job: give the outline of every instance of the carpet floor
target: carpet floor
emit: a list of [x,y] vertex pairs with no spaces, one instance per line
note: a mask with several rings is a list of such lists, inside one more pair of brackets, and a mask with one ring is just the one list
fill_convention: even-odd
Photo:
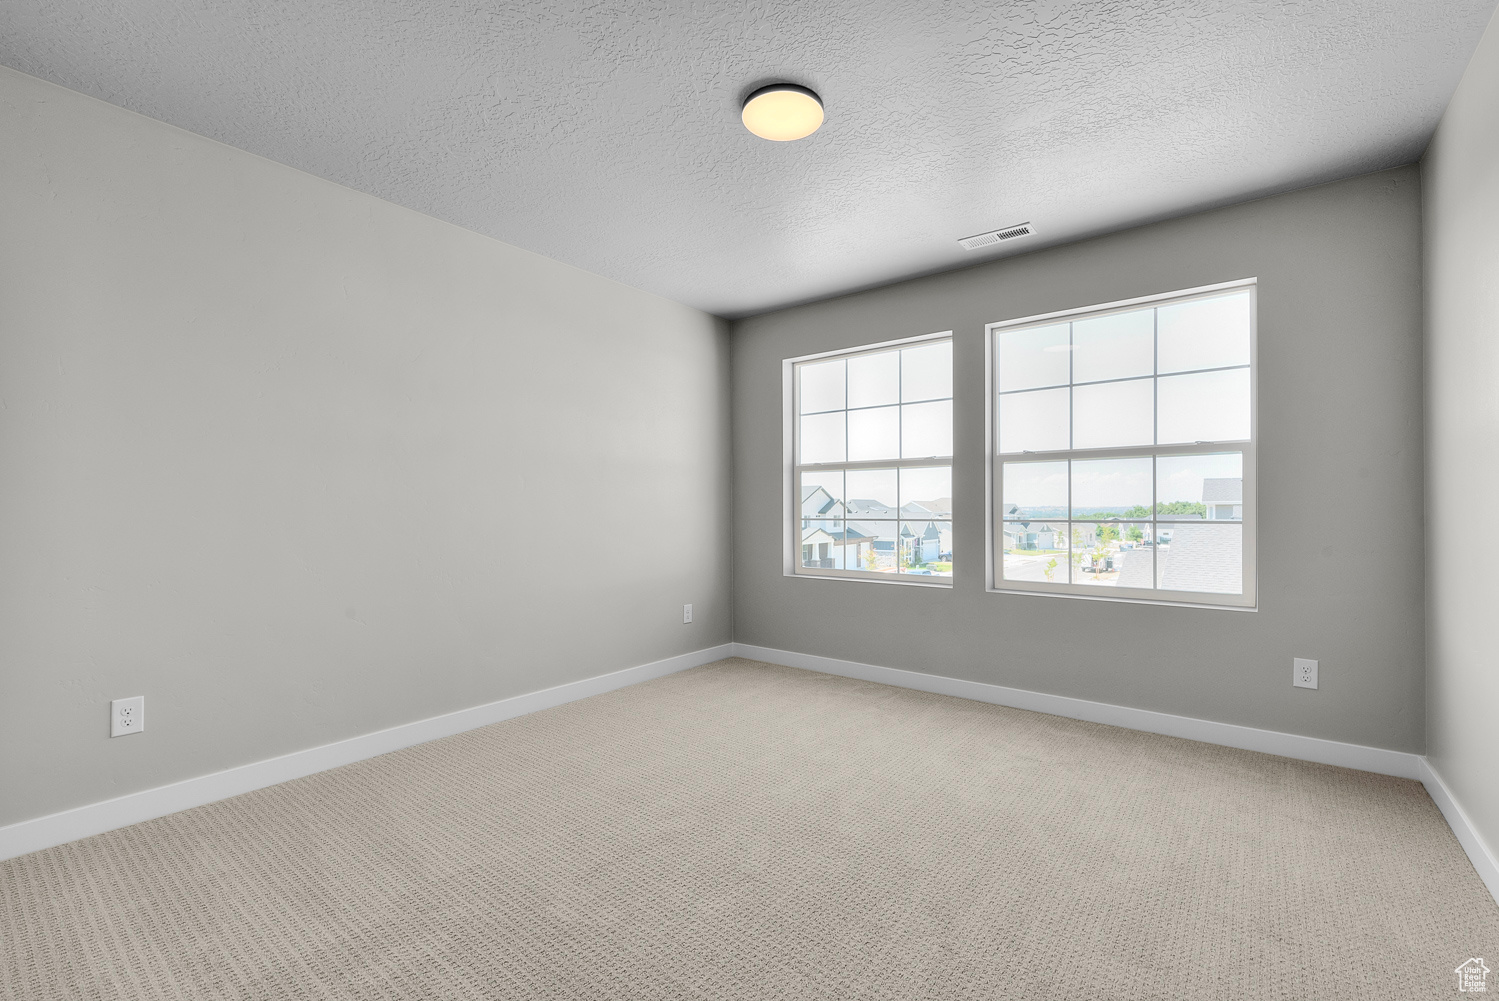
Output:
[[1456,996],[1455,967],[1471,956],[1499,957],[1499,910],[1419,783],[742,660],[728,660],[0,863],[0,996],[16,999],[791,999],[1418,999]]

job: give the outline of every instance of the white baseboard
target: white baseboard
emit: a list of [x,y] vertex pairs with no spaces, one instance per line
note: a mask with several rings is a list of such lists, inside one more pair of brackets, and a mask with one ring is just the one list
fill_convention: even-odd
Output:
[[1473,826],[1465,813],[1440,775],[1428,759],[1423,758],[1424,774],[1422,780],[1429,794],[1445,818],[1474,867],[1494,898],[1499,904],[1499,858]]
[[0,828],[0,860],[6,859],[205,804],[425,742],[703,665],[732,655],[732,644],[724,644],[690,653],[303,750],[10,825]]
[[737,643],[732,644],[737,656],[853,678],[1149,732],[1419,780],[1425,775],[1420,755],[1170,714],[978,682]]
[[732,644],[735,656],[804,669],[1133,729],[1421,781],[1492,895],[1499,903],[1499,859],[1472,826],[1448,787],[1424,756],[1420,755],[1205,720],[965,680],[738,643]]
[[436,739],[681,671],[732,656],[1205,742],[1418,780],[1423,783],[1491,893],[1499,902],[1499,859],[1477,832],[1445,783],[1426,758],[1414,754],[1211,721],[734,642],[546,689],[138,792],[0,828],[0,861]]

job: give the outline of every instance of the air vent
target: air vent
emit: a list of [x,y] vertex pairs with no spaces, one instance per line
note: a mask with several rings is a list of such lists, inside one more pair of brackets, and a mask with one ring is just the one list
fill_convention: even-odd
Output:
[[1002,242],[1031,235],[1035,232],[1029,222],[964,238],[958,241],[960,246],[967,250],[976,250],[992,246]]

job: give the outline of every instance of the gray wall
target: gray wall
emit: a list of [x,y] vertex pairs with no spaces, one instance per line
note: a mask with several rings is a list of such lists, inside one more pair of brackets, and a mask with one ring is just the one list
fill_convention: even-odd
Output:
[[[0,72],[0,578],[0,825],[728,641],[728,332],[714,318],[2,68]],[[145,694],[147,732],[109,740],[107,699]],[[682,603],[695,603],[695,624],[681,624]]]
[[1426,426],[1428,523],[1437,527],[1457,526],[1480,546],[1434,546],[1428,551],[1428,649],[1427,676],[1429,758],[1492,851],[1499,843],[1499,648],[1494,623],[1499,597],[1499,575],[1490,563],[1493,505],[1499,494],[1499,467],[1494,460],[1499,429],[1499,207],[1499,28],[1488,28],[1423,160],[1426,240],[1427,373]]
[[[1422,518],[1420,209],[1419,172],[1409,166],[743,321],[734,328],[735,636],[741,642],[1405,751],[1423,751],[1423,557],[1439,536]],[[1252,276],[1259,277],[1259,611],[1245,612],[985,592],[985,323]],[[783,576],[782,359],[788,357],[948,329],[956,333],[955,585],[951,590]],[[1320,659],[1320,691],[1294,689],[1289,678],[1293,655]]]

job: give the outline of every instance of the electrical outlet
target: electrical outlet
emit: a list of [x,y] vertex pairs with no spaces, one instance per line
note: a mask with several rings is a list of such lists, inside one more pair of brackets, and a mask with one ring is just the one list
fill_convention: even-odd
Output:
[[1293,658],[1293,686],[1314,689],[1318,689],[1318,661],[1309,659]]
[[111,737],[119,737],[144,730],[144,695],[129,698],[113,700],[111,704]]
[[693,622],[693,617],[692,604],[684,604],[683,609],[683,623],[686,624]]

